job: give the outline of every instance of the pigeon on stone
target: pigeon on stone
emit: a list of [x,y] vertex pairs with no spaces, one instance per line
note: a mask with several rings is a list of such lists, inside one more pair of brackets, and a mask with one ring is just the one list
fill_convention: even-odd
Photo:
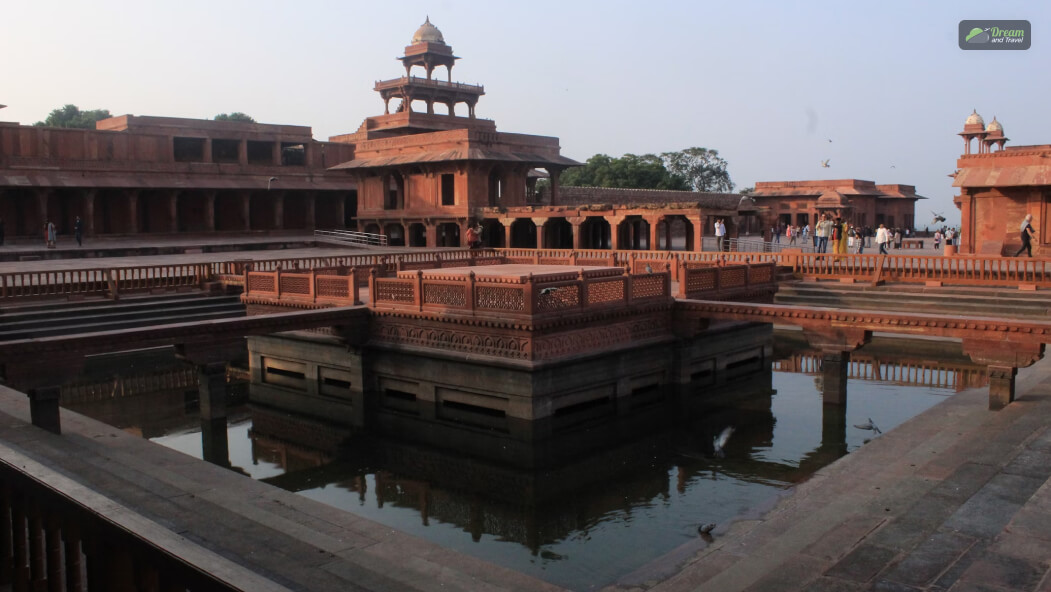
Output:
[[709,535],[716,526],[716,523],[708,523],[698,527],[698,532],[703,535]]
[[542,295],[547,295],[553,293],[558,289],[554,287],[548,287],[540,290],[539,294]]
[[650,264],[646,264],[645,269],[648,274],[650,274],[654,273],[654,271]]

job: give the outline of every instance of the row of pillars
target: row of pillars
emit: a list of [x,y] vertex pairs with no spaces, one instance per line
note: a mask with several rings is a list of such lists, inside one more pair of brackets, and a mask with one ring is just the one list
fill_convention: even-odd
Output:
[[[179,207],[180,196],[199,195],[204,200],[203,215],[203,231],[216,231],[216,205],[218,190],[205,190],[192,191],[172,190],[160,190],[158,198],[165,211],[169,232],[178,232],[180,228]],[[80,212],[74,213],[82,218],[85,235],[96,235],[95,225],[97,189],[84,189],[80,195]],[[120,215],[131,224],[126,232],[142,232],[139,214],[139,199],[143,191],[136,189],[122,190],[126,212]],[[285,199],[289,192],[274,189],[266,194],[272,201],[272,227],[279,230],[284,228],[284,217]],[[314,230],[316,217],[315,210],[316,192],[296,192],[296,205],[303,207],[307,230]],[[251,230],[251,211],[252,191],[237,191],[243,230]],[[37,189],[35,196],[38,219],[42,222],[50,219],[49,204],[53,189]],[[335,218],[339,227],[345,219],[345,203],[342,198],[336,200]]]

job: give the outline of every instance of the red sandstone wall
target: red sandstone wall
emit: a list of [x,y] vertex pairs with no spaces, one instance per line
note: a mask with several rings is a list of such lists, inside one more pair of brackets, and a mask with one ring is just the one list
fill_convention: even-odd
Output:
[[728,209],[736,209],[742,194],[638,189],[561,186],[558,201],[560,205],[580,205],[596,203],[622,204],[629,205],[648,203],[687,202],[714,200]]

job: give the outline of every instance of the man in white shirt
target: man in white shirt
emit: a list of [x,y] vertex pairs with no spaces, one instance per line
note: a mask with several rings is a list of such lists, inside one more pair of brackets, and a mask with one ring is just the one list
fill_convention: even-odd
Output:
[[726,232],[725,223],[724,225],[723,219],[717,219],[715,222],[714,227],[717,244],[717,250],[721,252],[724,251],[724,239]]
[[890,233],[883,224],[880,224],[878,229],[876,232],[876,242],[879,247],[879,254],[885,255],[888,254],[886,247],[887,244],[890,240]]

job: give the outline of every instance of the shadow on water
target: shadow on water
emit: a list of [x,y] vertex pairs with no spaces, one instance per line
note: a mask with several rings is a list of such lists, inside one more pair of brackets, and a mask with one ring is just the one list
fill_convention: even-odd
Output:
[[[937,362],[944,367],[927,380],[887,381],[894,374],[870,370],[912,363],[934,363],[921,343],[914,362],[908,362],[908,348],[901,339],[887,348],[897,359],[866,359],[867,369],[850,378],[847,406],[823,405],[820,390],[820,370],[798,362],[810,354],[792,335],[777,335],[775,360],[760,370],[718,387],[669,387],[626,417],[584,423],[535,441],[515,440],[515,429],[500,431],[449,421],[394,436],[367,432],[253,402],[232,407],[228,420],[201,421],[196,412],[196,383],[175,361],[122,364],[119,377],[102,367],[63,394],[65,406],[184,452],[431,541],[576,590],[594,589],[614,582],[684,543],[697,544],[720,536],[734,520],[752,515],[813,473],[877,435],[858,426],[871,418],[885,433],[963,387],[958,378],[969,372],[950,356]],[[699,535],[698,528],[715,523],[711,535]],[[960,372],[946,383],[946,372]]]

